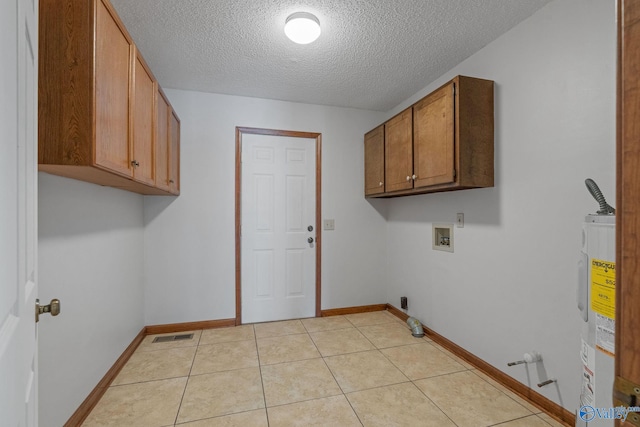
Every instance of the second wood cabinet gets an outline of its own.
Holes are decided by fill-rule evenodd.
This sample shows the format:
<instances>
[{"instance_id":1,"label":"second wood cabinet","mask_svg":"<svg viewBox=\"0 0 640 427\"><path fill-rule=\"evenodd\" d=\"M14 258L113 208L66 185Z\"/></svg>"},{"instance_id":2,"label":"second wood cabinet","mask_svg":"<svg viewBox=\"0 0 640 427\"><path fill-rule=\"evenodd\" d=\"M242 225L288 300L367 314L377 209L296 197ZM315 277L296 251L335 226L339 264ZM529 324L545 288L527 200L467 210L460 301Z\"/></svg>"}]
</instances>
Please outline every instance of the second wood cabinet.
<instances>
[{"instance_id":1,"label":"second wood cabinet","mask_svg":"<svg viewBox=\"0 0 640 427\"><path fill-rule=\"evenodd\" d=\"M108 5L99 0L94 2L83 2L86 9L92 3L95 9L95 69L91 67L90 51L86 51L79 46L82 40L92 41L91 34L84 34L92 27L91 22L79 16L83 8L77 3L70 10L62 11L52 10L61 2L41 1L40 62L40 163L52 163L65 165L89 163L95 155L95 165L128 177L134 176L130 161L131 147L130 76L132 61L133 42L121 23L114 17L114 13ZM63 60L52 56L57 50L65 48L51 38L67 31L63 26L63 22L53 22L57 14L63 14L68 21L76 24L69 46L70 50ZM51 148L63 143L61 158L51 156ZM93 99L90 87L95 86L95 105L90 104ZM67 62L76 61L76 67L68 67ZM95 146L92 146L92 128L95 133ZM62 141L56 142L55 138L60 138L62 132ZM75 122L77 126L74 130L70 125Z\"/></svg>"},{"instance_id":2,"label":"second wood cabinet","mask_svg":"<svg viewBox=\"0 0 640 427\"><path fill-rule=\"evenodd\" d=\"M174 110L172 108L169 120L169 134L170 138L169 151L170 155L169 170L169 189L172 194L179 194L180 190L180 121Z\"/></svg>"},{"instance_id":3,"label":"second wood cabinet","mask_svg":"<svg viewBox=\"0 0 640 427\"><path fill-rule=\"evenodd\" d=\"M413 161L412 152L412 109L410 108L391 119L384 125L385 131L385 191L388 192L406 189L410 189L413 187L412 176Z\"/></svg>"},{"instance_id":4,"label":"second wood cabinet","mask_svg":"<svg viewBox=\"0 0 640 427\"><path fill-rule=\"evenodd\" d=\"M458 76L391 119L365 136L365 183L369 172L383 165L385 173L380 182L384 181L384 190L375 193L365 184L365 197L392 197L422 193L494 186L494 148L493 81L462 76ZM367 144L367 136L384 126L384 159L380 160L377 166L373 163L374 156L368 153L371 149L371 143Z\"/></svg>"},{"instance_id":5,"label":"second wood cabinet","mask_svg":"<svg viewBox=\"0 0 640 427\"><path fill-rule=\"evenodd\" d=\"M133 117L132 124L133 128L132 139L132 156L130 163L132 167L134 180L153 186L156 184L156 174L154 161L156 156L155 149L155 133L154 122L155 102L157 90L155 80L144 61L137 53L137 48L133 66L133 93L131 102L133 106Z\"/></svg>"},{"instance_id":6,"label":"second wood cabinet","mask_svg":"<svg viewBox=\"0 0 640 427\"><path fill-rule=\"evenodd\" d=\"M384 166L384 125L382 125L367 133L364 140L365 148L365 196L383 193L385 189L384 184L385 175Z\"/></svg>"},{"instance_id":7,"label":"second wood cabinet","mask_svg":"<svg viewBox=\"0 0 640 427\"><path fill-rule=\"evenodd\" d=\"M156 121L156 154L155 158L156 182L157 187L174 194L179 194L179 183L180 123L178 118L161 89L159 89L157 94Z\"/></svg>"},{"instance_id":8,"label":"second wood cabinet","mask_svg":"<svg viewBox=\"0 0 640 427\"><path fill-rule=\"evenodd\" d=\"M427 187L431 186L454 183L457 170L454 154L455 150L454 99L455 83L453 82L442 87L413 106L413 155L414 161L412 178L415 188Z\"/></svg>"}]
</instances>

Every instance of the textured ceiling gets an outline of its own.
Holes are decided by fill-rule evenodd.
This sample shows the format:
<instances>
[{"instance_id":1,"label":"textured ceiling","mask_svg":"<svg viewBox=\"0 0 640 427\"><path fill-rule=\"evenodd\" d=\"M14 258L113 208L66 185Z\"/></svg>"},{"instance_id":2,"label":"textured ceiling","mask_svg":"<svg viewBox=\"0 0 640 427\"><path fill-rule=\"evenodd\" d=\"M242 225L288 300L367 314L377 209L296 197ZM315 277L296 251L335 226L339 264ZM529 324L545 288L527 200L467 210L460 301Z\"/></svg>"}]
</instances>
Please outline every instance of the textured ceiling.
<instances>
[{"instance_id":1,"label":"textured ceiling","mask_svg":"<svg viewBox=\"0 0 640 427\"><path fill-rule=\"evenodd\" d=\"M385 111L394 107L433 81L546 4L551 0L111 0L118 13L163 87ZM283 29L286 17L297 10L311 12L319 18L322 28L321 38L309 45L297 45L286 38Z\"/></svg>"}]
</instances>

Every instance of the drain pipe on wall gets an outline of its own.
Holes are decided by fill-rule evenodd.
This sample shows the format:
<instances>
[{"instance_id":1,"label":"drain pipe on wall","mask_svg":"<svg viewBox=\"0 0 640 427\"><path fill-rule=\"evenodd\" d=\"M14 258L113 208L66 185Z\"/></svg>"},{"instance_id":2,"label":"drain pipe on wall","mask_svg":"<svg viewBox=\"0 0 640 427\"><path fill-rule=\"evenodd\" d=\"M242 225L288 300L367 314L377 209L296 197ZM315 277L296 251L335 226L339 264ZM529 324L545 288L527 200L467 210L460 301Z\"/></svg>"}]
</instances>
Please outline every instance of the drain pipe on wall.
<instances>
[{"instance_id":1,"label":"drain pipe on wall","mask_svg":"<svg viewBox=\"0 0 640 427\"><path fill-rule=\"evenodd\" d=\"M416 337L420 338L424 336L424 330L421 323L415 318L414 317L410 317L407 319L407 323L411 330L414 337Z\"/></svg>"},{"instance_id":2,"label":"drain pipe on wall","mask_svg":"<svg viewBox=\"0 0 640 427\"><path fill-rule=\"evenodd\" d=\"M409 317L407 320L407 323L411 330L414 337L420 338L424 336L424 330L419 320L413 317ZM408 310L408 298L404 296L401 299L401 308L406 314Z\"/></svg>"}]
</instances>

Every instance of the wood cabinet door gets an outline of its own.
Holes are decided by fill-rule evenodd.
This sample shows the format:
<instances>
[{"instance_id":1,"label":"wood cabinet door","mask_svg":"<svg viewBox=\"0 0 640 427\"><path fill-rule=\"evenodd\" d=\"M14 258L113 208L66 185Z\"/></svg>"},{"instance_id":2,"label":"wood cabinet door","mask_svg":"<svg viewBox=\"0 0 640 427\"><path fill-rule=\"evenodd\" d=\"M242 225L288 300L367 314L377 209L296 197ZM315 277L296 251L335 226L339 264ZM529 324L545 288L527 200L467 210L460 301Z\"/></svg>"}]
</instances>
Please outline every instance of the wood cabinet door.
<instances>
[{"instance_id":1,"label":"wood cabinet door","mask_svg":"<svg viewBox=\"0 0 640 427\"><path fill-rule=\"evenodd\" d=\"M157 94L156 125L156 156L155 160L156 182L156 187L168 191L170 190L169 185L169 112L170 106L160 90Z\"/></svg>"},{"instance_id":2,"label":"wood cabinet door","mask_svg":"<svg viewBox=\"0 0 640 427\"><path fill-rule=\"evenodd\" d=\"M180 122L176 114L171 110L169 117L169 136L170 138L169 143L170 147L169 166L169 188L171 193L178 195L180 192Z\"/></svg>"},{"instance_id":3,"label":"wood cabinet door","mask_svg":"<svg viewBox=\"0 0 640 427\"><path fill-rule=\"evenodd\" d=\"M364 166L365 172L365 196L375 194L383 193L385 189L384 184L384 124L365 134L364 144L365 162Z\"/></svg>"},{"instance_id":4,"label":"wood cabinet door","mask_svg":"<svg viewBox=\"0 0 640 427\"><path fill-rule=\"evenodd\" d=\"M133 164L134 179L141 182L153 186L155 183L154 126L154 117L155 109L154 105L156 88L154 80L155 80L136 50L133 74L133 81L134 93L132 98L133 106L133 156L132 160Z\"/></svg>"},{"instance_id":5,"label":"wood cabinet door","mask_svg":"<svg viewBox=\"0 0 640 427\"><path fill-rule=\"evenodd\" d=\"M412 132L412 108L409 108L400 114L389 120L385 125L385 189L387 192L413 188L413 183L412 179L413 171Z\"/></svg>"},{"instance_id":6,"label":"wood cabinet door","mask_svg":"<svg viewBox=\"0 0 640 427\"><path fill-rule=\"evenodd\" d=\"M413 127L414 171L415 175L414 188L423 187L454 182L455 178L454 103L454 84L452 83L441 88L418 103L413 108L414 114Z\"/></svg>"},{"instance_id":7,"label":"wood cabinet door","mask_svg":"<svg viewBox=\"0 0 640 427\"><path fill-rule=\"evenodd\" d=\"M130 161L130 84L131 55L132 43L127 34L121 29L116 20L102 0L98 0L96 6L95 77L95 145L94 158L95 164L125 176L131 177L133 173Z\"/></svg>"}]
</instances>

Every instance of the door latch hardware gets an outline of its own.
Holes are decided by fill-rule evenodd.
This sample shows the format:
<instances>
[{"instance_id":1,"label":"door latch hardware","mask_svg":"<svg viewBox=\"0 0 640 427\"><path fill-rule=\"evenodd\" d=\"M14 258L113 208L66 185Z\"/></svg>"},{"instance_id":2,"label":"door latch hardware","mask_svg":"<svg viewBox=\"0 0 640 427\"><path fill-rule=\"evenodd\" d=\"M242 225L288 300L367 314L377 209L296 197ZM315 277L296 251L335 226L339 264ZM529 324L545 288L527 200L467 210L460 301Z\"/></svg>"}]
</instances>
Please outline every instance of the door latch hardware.
<instances>
[{"instance_id":1,"label":"door latch hardware","mask_svg":"<svg viewBox=\"0 0 640 427\"><path fill-rule=\"evenodd\" d=\"M52 299L50 304L41 306L39 299L36 299L35 321L38 322L40 314L49 313L53 316L57 316L60 312L60 301L57 299Z\"/></svg>"},{"instance_id":2,"label":"door latch hardware","mask_svg":"<svg viewBox=\"0 0 640 427\"><path fill-rule=\"evenodd\" d=\"M313 237L309 237L307 240L310 244L314 242L314 241Z\"/></svg>"},{"instance_id":3,"label":"door latch hardware","mask_svg":"<svg viewBox=\"0 0 640 427\"><path fill-rule=\"evenodd\" d=\"M640 385L631 382L619 376L615 380L613 390L613 406L636 407L640 406ZM638 427L640 427L640 413L636 412L629 412L626 419L626 422Z\"/></svg>"}]
</instances>

